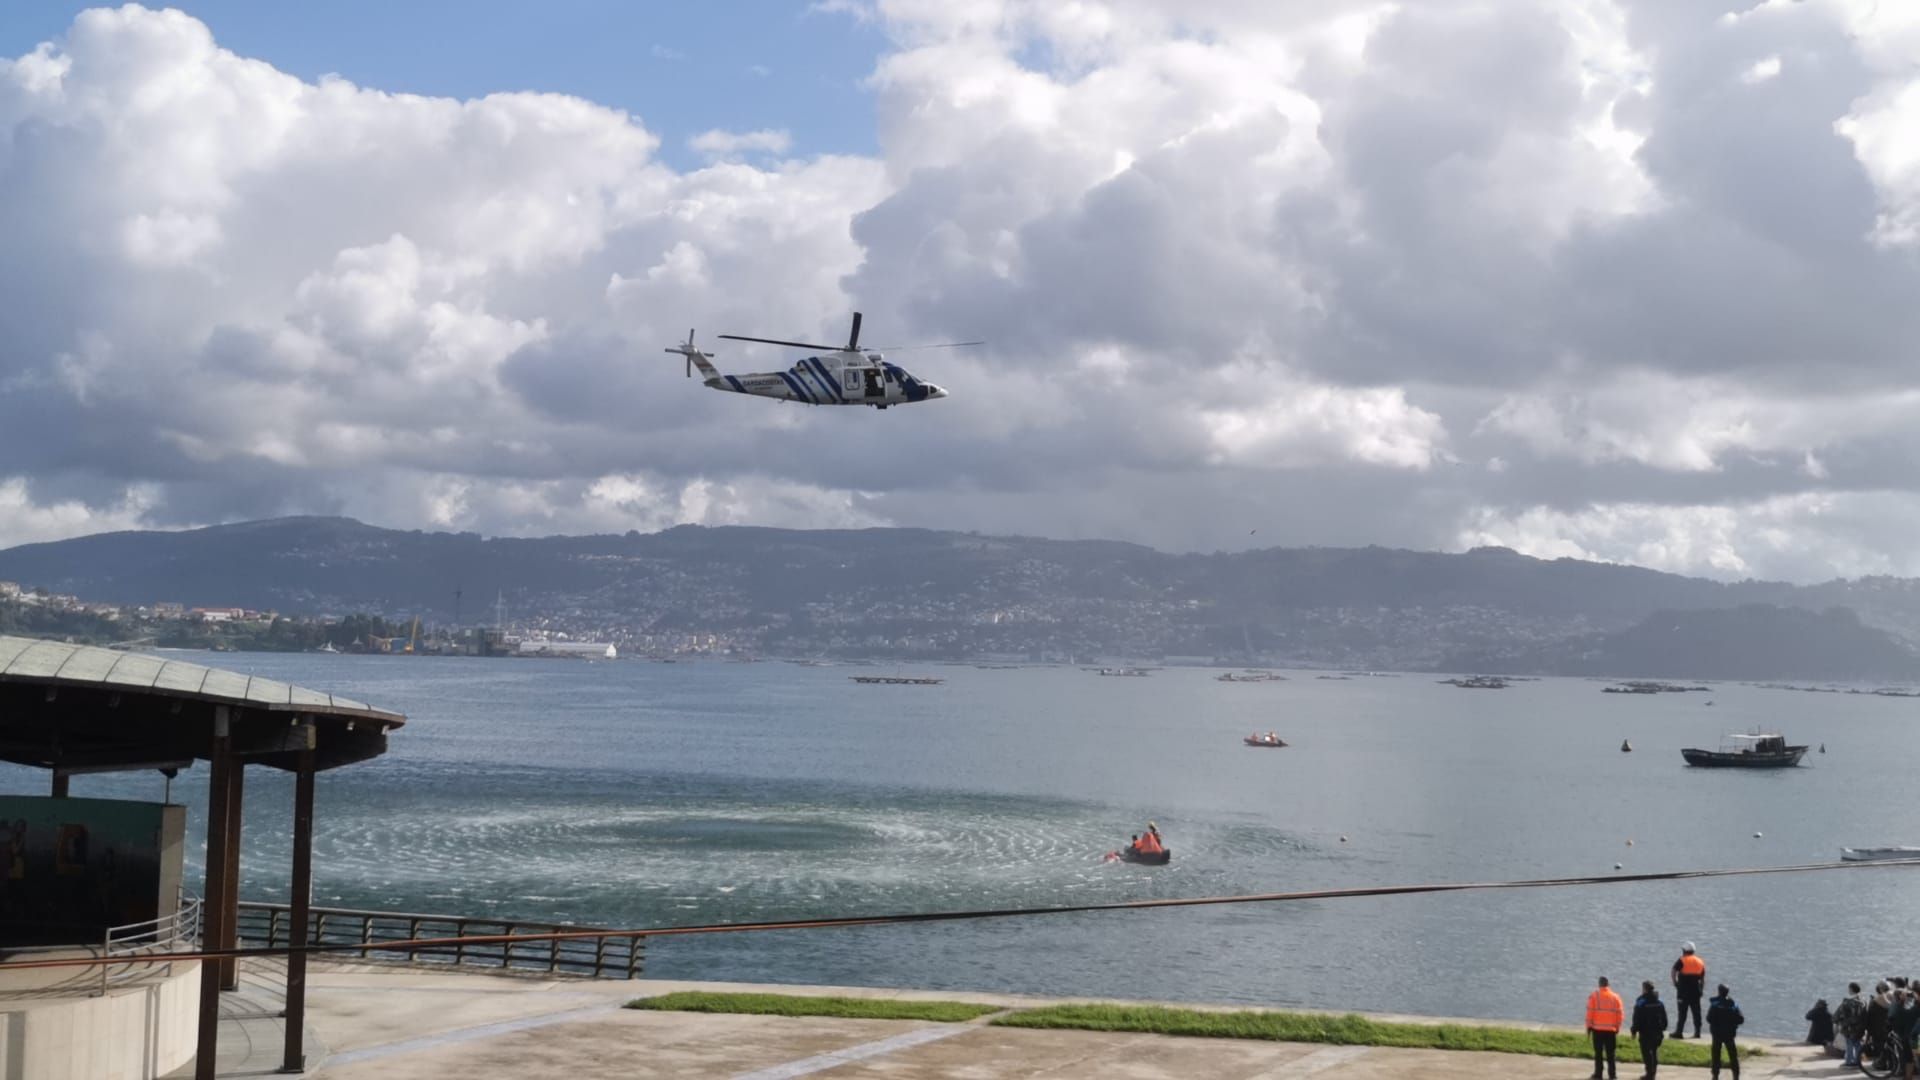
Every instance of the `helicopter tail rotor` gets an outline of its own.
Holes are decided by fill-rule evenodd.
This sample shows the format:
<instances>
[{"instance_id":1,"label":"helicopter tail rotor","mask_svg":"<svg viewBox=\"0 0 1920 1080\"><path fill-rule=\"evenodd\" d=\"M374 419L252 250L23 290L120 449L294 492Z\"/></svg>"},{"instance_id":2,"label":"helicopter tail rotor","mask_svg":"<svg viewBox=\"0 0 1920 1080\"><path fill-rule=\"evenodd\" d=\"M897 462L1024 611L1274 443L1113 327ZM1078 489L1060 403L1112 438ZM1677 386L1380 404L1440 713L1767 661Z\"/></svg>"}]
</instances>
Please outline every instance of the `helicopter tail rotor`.
<instances>
[{"instance_id":1,"label":"helicopter tail rotor","mask_svg":"<svg viewBox=\"0 0 1920 1080\"><path fill-rule=\"evenodd\" d=\"M699 366L704 376L715 378L718 374L707 361L712 355L700 352L695 345L695 331L690 329L687 341L683 344L665 349L666 352L680 354L685 358L685 376L691 378L695 365Z\"/></svg>"}]
</instances>

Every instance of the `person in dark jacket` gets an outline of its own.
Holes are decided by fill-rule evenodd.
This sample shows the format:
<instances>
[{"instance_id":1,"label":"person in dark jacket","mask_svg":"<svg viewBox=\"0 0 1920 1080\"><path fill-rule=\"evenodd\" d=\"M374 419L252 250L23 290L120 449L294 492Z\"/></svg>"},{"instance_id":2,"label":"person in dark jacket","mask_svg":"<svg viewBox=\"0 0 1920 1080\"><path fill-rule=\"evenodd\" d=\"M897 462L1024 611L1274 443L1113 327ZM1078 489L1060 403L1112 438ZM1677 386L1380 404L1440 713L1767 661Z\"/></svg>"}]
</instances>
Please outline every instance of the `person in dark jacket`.
<instances>
[{"instance_id":1,"label":"person in dark jacket","mask_svg":"<svg viewBox=\"0 0 1920 1080\"><path fill-rule=\"evenodd\" d=\"M1634 1004L1630 1033L1637 1038L1645 1067L1643 1080L1650 1080L1657 1075L1659 1048L1665 1037L1668 1013L1652 981L1643 981L1641 994Z\"/></svg>"},{"instance_id":2,"label":"person in dark jacket","mask_svg":"<svg viewBox=\"0 0 1920 1080\"><path fill-rule=\"evenodd\" d=\"M1813 1007L1805 1016L1811 1025L1805 1042L1812 1045L1830 1046L1834 1040L1835 1030L1834 1018L1825 999L1818 999Z\"/></svg>"},{"instance_id":3,"label":"person in dark jacket","mask_svg":"<svg viewBox=\"0 0 1920 1080\"><path fill-rule=\"evenodd\" d=\"M1712 1076L1717 1078L1720 1074L1722 1047L1726 1050L1729 1069L1734 1080L1739 1077L1739 1061L1735 1040L1737 1029L1744 1021L1744 1016L1724 983L1717 987L1717 995L1711 999L1705 1017L1712 1041L1710 1057Z\"/></svg>"},{"instance_id":4,"label":"person in dark jacket","mask_svg":"<svg viewBox=\"0 0 1920 1080\"><path fill-rule=\"evenodd\" d=\"M1911 1080L1915 1076L1913 1049L1913 1041L1916 1024L1920 1022L1920 1001L1911 987L1895 989L1888 1015L1888 1033L1897 1050L1903 1075Z\"/></svg>"},{"instance_id":5,"label":"person in dark jacket","mask_svg":"<svg viewBox=\"0 0 1920 1080\"><path fill-rule=\"evenodd\" d=\"M1848 984L1848 994L1833 1012L1833 1021L1838 1034L1844 1041L1845 1048L1843 1065L1850 1068L1858 1066L1865 1024L1866 1006L1859 983L1853 982Z\"/></svg>"},{"instance_id":6,"label":"person in dark jacket","mask_svg":"<svg viewBox=\"0 0 1920 1080\"><path fill-rule=\"evenodd\" d=\"M1693 942L1685 942L1681 957L1672 965L1671 978L1676 994L1676 1026L1672 1034L1675 1039L1683 1038L1686 1019L1690 1010L1693 1018L1694 1038L1700 1037L1702 1024L1701 1001L1705 994L1706 963L1696 952Z\"/></svg>"}]
</instances>

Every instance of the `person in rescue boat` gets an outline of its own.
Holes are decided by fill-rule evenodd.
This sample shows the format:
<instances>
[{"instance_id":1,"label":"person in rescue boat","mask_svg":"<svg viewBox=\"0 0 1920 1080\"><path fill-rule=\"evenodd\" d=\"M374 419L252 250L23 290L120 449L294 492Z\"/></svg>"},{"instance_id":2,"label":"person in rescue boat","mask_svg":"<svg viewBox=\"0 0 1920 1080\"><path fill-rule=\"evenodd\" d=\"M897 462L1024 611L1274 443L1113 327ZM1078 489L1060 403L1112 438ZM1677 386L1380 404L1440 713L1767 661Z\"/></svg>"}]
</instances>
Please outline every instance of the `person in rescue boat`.
<instances>
[{"instance_id":1,"label":"person in rescue boat","mask_svg":"<svg viewBox=\"0 0 1920 1080\"><path fill-rule=\"evenodd\" d=\"M1598 978L1598 987L1587 998L1585 1027L1592 1040L1594 1056L1594 1069L1591 1080L1602 1080L1603 1053L1607 1080L1617 1080L1616 1061L1617 1035L1624 1021L1624 1005L1618 994L1610 989L1609 980L1603 976Z\"/></svg>"},{"instance_id":2,"label":"person in rescue boat","mask_svg":"<svg viewBox=\"0 0 1920 1080\"><path fill-rule=\"evenodd\" d=\"M1156 825L1150 821L1146 832L1140 835L1135 842L1135 849L1142 854L1157 854L1164 850Z\"/></svg>"},{"instance_id":3,"label":"person in rescue boat","mask_svg":"<svg viewBox=\"0 0 1920 1080\"><path fill-rule=\"evenodd\" d=\"M1675 1028L1671 1037L1683 1040L1686 1017L1690 1010L1693 1018L1694 1038L1700 1038L1702 1025L1701 1001L1704 995L1704 982L1707 968L1703 959L1698 955L1692 942L1685 942L1681 955L1672 966L1671 977L1676 993Z\"/></svg>"}]
</instances>

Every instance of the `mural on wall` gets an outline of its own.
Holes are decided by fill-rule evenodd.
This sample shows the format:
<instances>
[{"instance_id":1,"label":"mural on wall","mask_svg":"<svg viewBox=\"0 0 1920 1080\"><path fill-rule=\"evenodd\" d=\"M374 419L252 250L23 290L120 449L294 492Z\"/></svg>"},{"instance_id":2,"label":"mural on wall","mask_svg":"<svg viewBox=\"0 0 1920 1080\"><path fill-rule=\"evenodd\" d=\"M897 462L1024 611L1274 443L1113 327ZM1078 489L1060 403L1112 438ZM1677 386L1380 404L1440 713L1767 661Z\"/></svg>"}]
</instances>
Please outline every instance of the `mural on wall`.
<instances>
[{"instance_id":1,"label":"mural on wall","mask_svg":"<svg viewBox=\"0 0 1920 1080\"><path fill-rule=\"evenodd\" d=\"M161 909L162 852L166 849L164 804L113 800L0 795L0 843L4 844L4 874L0 874L0 945L95 941L106 928L154 919Z\"/></svg>"}]
</instances>

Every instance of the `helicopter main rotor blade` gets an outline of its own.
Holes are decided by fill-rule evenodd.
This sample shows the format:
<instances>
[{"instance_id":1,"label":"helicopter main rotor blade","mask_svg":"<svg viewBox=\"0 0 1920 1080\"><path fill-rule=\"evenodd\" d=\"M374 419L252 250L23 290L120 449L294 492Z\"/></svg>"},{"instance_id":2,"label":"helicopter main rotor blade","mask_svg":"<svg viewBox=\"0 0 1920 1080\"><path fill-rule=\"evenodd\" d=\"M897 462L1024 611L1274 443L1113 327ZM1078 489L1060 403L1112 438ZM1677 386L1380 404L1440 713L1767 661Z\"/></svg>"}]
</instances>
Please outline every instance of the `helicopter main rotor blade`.
<instances>
[{"instance_id":1,"label":"helicopter main rotor blade","mask_svg":"<svg viewBox=\"0 0 1920 1080\"><path fill-rule=\"evenodd\" d=\"M753 342L830 352L847 351L839 346L831 346L809 343L726 334L716 335L724 339Z\"/></svg>"},{"instance_id":2,"label":"helicopter main rotor blade","mask_svg":"<svg viewBox=\"0 0 1920 1080\"><path fill-rule=\"evenodd\" d=\"M962 347L985 345L987 343L983 340L951 343L944 343L903 346L890 346L868 347L877 352L893 352Z\"/></svg>"},{"instance_id":3,"label":"helicopter main rotor blade","mask_svg":"<svg viewBox=\"0 0 1920 1080\"><path fill-rule=\"evenodd\" d=\"M863 318L862 313L855 311L852 317L852 324L850 336L846 351L851 352L858 352L858 339Z\"/></svg>"}]
</instances>

